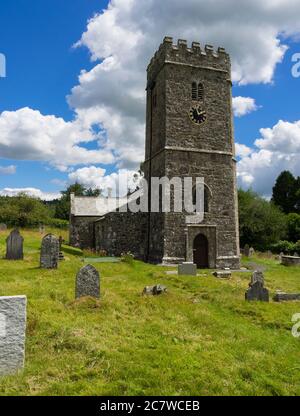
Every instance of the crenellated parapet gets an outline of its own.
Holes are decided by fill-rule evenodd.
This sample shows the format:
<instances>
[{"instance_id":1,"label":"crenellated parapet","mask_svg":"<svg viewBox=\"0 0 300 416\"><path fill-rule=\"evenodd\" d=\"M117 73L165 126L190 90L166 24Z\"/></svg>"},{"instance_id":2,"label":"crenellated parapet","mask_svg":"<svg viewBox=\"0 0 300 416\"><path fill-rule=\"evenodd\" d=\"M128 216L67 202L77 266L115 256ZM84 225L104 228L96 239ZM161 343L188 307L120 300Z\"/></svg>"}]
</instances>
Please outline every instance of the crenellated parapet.
<instances>
[{"instance_id":1,"label":"crenellated parapet","mask_svg":"<svg viewBox=\"0 0 300 416\"><path fill-rule=\"evenodd\" d=\"M155 76L155 75L165 63L173 63L184 64L198 67L200 66L228 72L230 74L231 69L230 56L225 50L226 49L220 47L216 50L210 45L206 45L203 49L199 42L192 42L190 48L186 40L179 39L175 45L172 37L165 37L159 48L151 60L147 69L148 75L148 80L151 81Z\"/></svg>"}]
</instances>

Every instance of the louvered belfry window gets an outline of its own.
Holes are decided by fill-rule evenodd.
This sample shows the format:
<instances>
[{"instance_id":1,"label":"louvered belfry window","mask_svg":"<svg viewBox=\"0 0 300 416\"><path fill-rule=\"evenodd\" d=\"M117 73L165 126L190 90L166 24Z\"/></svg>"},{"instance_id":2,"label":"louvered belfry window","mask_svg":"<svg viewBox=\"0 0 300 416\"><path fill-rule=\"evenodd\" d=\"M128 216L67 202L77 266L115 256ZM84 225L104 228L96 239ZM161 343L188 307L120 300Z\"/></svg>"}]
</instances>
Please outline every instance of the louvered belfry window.
<instances>
[{"instance_id":1,"label":"louvered belfry window","mask_svg":"<svg viewBox=\"0 0 300 416\"><path fill-rule=\"evenodd\" d=\"M192 100L197 100L197 86L196 82L193 82L192 85Z\"/></svg>"},{"instance_id":2,"label":"louvered belfry window","mask_svg":"<svg viewBox=\"0 0 300 416\"><path fill-rule=\"evenodd\" d=\"M203 101L204 97L204 88L202 83L198 83L194 82L192 84L192 100L195 101Z\"/></svg>"}]
</instances>

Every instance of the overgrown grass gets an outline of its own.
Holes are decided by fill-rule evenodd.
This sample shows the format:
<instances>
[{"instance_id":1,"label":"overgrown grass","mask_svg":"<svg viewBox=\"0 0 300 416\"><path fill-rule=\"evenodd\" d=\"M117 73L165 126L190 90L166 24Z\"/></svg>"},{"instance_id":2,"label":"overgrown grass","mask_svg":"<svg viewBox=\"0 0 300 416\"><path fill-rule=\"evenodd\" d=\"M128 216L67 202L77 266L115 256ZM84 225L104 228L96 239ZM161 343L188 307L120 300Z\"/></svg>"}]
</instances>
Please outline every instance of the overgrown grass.
<instances>
[{"instance_id":1,"label":"overgrown grass","mask_svg":"<svg viewBox=\"0 0 300 416\"><path fill-rule=\"evenodd\" d=\"M294 313L300 313L300 303L248 303L244 301L244 294L250 278L250 273L235 273L231 280L218 280L212 276L210 271L203 272L208 276L188 277L165 274L166 268L144 264L140 262L93 264L101 272L101 297L99 301L90 298L74 301L75 274L83 264L80 257L69 251L57 271L39 270L40 233L32 231L22 231L25 238L25 261L11 262L0 259L0 295L26 294L28 298L28 314L25 370L18 375L0 378L0 395L9 395L300 395L300 340L291 336L291 318ZM254 258L250 260L266 266L266 285L273 295L276 289L293 292L300 291L300 269L283 267L271 259ZM168 294L156 297L142 297L141 293L144 286L162 283L168 287ZM6 231L0 234L1 257L4 256Z\"/></svg>"}]
</instances>

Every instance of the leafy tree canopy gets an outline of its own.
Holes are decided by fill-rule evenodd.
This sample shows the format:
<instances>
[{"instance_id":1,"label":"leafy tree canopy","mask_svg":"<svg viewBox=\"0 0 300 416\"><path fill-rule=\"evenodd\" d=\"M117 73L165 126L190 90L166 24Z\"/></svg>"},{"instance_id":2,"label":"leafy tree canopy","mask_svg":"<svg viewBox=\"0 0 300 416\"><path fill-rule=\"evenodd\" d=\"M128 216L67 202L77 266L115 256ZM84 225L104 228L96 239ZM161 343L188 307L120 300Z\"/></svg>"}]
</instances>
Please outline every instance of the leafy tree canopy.
<instances>
[{"instance_id":1,"label":"leafy tree canopy","mask_svg":"<svg viewBox=\"0 0 300 416\"><path fill-rule=\"evenodd\" d=\"M299 211L300 205L300 178L295 178L290 171L283 171L277 178L274 187L273 186L272 202L276 205L281 208L283 212L287 214Z\"/></svg>"}]
</instances>

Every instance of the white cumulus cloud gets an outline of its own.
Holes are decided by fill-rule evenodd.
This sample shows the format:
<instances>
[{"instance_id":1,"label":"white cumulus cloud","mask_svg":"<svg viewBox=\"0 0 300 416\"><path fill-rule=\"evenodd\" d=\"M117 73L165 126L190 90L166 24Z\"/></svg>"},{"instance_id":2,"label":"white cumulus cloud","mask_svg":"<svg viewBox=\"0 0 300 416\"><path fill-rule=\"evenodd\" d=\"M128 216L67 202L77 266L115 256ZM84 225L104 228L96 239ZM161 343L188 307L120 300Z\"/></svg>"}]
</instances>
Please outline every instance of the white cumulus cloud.
<instances>
[{"instance_id":1,"label":"white cumulus cloud","mask_svg":"<svg viewBox=\"0 0 300 416\"><path fill-rule=\"evenodd\" d=\"M266 196L270 196L276 177L284 170L290 170L295 176L300 176L300 120L293 123L281 120L276 125L271 128L264 128L260 129L261 137L255 141L255 148L240 152L241 159L238 163L238 178L240 186L247 188L251 187L259 193Z\"/></svg>"},{"instance_id":2,"label":"white cumulus cloud","mask_svg":"<svg viewBox=\"0 0 300 416\"><path fill-rule=\"evenodd\" d=\"M62 170L66 170L66 166L73 165L91 163L112 163L114 159L113 155L111 151L102 149L96 150L88 150L81 145L87 143L96 139L90 129L82 124L80 120L77 119L72 122L67 122L60 118L50 115L42 115L39 111L28 108L23 108L16 111L5 111L0 114L0 153L2 158L42 161L47 162Z\"/></svg>"},{"instance_id":3,"label":"white cumulus cloud","mask_svg":"<svg viewBox=\"0 0 300 416\"><path fill-rule=\"evenodd\" d=\"M257 110L258 108L254 99L250 97L246 97L236 96L238 97L233 97L232 101L234 114L235 116L240 117L250 113Z\"/></svg>"},{"instance_id":4,"label":"white cumulus cloud","mask_svg":"<svg viewBox=\"0 0 300 416\"><path fill-rule=\"evenodd\" d=\"M104 169L93 166L81 168L73 172L68 175L69 183L73 183L77 182L88 187L101 189L103 191L103 195L107 195L110 188L113 196L125 196L129 190L134 191L138 183L140 176L137 171L131 170L121 169L117 172L114 172L110 174L105 174L106 172Z\"/></svg>"},{"instance_id":5,"label":"white cumulus cloud","mask_svg":"<svg viewBox=\"0 0 300 416\"><path fill-rule=\"evenodd\" d=\"M236 143L235 146L235 152L237 157L244 157L248 156L252 153L252 149L244 144Z\"/></svg>"}]
</instances>

